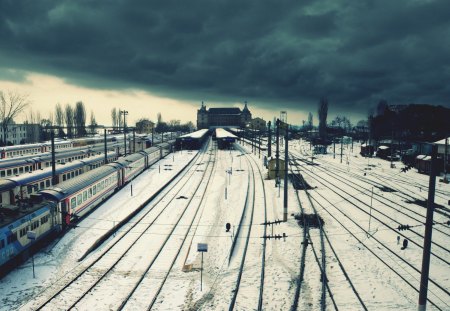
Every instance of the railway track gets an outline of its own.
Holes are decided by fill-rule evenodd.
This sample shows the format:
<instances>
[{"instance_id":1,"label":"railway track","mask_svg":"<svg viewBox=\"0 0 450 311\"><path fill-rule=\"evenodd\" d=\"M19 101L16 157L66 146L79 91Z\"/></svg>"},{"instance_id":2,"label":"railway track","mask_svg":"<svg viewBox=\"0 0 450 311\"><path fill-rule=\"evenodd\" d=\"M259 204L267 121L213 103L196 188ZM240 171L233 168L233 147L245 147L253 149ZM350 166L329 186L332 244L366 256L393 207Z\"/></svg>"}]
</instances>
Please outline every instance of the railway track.
<instances>
[{"instance_id":1,"label":"railway track","mask_svg":"<svg viewBox=\"0 0 450 311\"><path fill-rule=\"evenodd\" d=\"M125 263L133 249L146 234L152 226L159 218L171 203L176 199L178 195L196 173L197 170L193 162L189 170L186 171L183 177L173 184L165 195L160 197L160 199L149 209L135 222L128 228L109 246L97 257L91 260L89 264L80 271L47 299L37 307L38 310L45 309L51 309L63 305L70 309L75 307L102 282L106 282L108 278L112 279L111 275L117 270L120 264L128 266L128 270L131 268L129 263ZM160 203L164 203L163 200L173 189L175 193L170 198L168 203L163 205L160 211L156 210ZM187 207L182 210L181 215L178 219L177 224L186 211ZM201 163L205 156L204 152L201 158L196 163L197 165ZM203 183L199 182L197 189ZM202 175L207 173L205 168ZM70 304L66 300L71 300ZM104 267L100 266L103 262ZM184 181L183 185L180 181ZM73 299L74 295L77 298ZM119 244L126 244L124 246Z\"/></svg>"},{"instance_id":2,"label":"railway track","mask_svg":"<svg viewBox=\"0 0 450 311\"><path fill-rule=\"evenodd\" d=\"M340 193L334 192L344 199L346 198L341 195L342 192L349 197L347 198L352 198L358 202L358 205L351 203L357 208L368 215L372 213L360 207L364 206L380 214L380 217L384 217L387 221L384 221L373 215L372 216L388 228L389 228L404 238L408 238L407 236L391 225L392 223L397 224L397 226L411 222L401 222L395 219L385 211L382 211L378 208L372 207L366 202L353 195L347 190L343 189L342 185L345 185L352 189L356 190L358 194L364 195L370 197L370 190L347 180L340 175L333 173L331 168L324 169L316 166L316 169L337 180L340 185L339 188ZM404 211L404 209L411 213L415 212L405 207L398 208L395 204L395 201L389 200L378 194L374 194L374 200L380 203L394 212L399 213L410 220L415 221L414 225L425 223L425 217L423 214L415 213L416 217ZM443 252L443 254L437 254L435 250L432 254L442 261L446 264L450 265L450 262L444 258L450 251L449 249L435 241L431 243ZM423 240L423 235L413 228L408 230ZM328 187L331 186L336 186L328 180L322 179L321 185L322 184ZM436 227L436 232L449 237L448 233ZM317 173L313 175L306 171L305 172L306 174L310 174L311 178L318 180L319 176ZM412 240L411 242L418 247L423 248L421 244ZM293 154L294 160L304 161L294 155Z\"/></svg>"},{"instance_id":3,"label":"railway track","mask_svg":"<svg viewBox=\"0 0 450 311\"><path fill-rule=\"evenodd\" d=\"M256 236L261 236L265 237L267 234L267 227L262 223L267 223L267 198L265 188L263 175L257 163L253 157L245 155L251 172L252 187L253 191L249 195L251 198L251 216L248 223L248 231L246 237L245 245L239 269L238 276L233 293L233 297L229 306L229 310L240 309L246 309L251 308L246 298L254 291L255 284L259 284L258 295L257 310L262 310L264 306L264 287L266 248L266 239L263 239L262 245L255 243L249 244L250 238ZM252 259L261 256L261 260L259 264L246 261L248 253ZM260 187L256 187L258 182L262 183ZM245 152L242 148L241 152Z\"/></svg>"},{"instance_id":4,"label":"railway track","mask_svg":"<svg viewBox=\"0 0 450 311\"><path fill-rule=\"evenodd\" d=\"M320 206L321 210L325 211L332 217L350 234L370 252L414 290L418 292L418 288L412 284L411 277L411 272L406 271L406 267L419 274L415 277L420 279L420 271L414 266L395 252L384 242L374 236L371 236L371 240L375 241L380 247L376 247L382 250L383 256L381 255L379 250L374 250L353 232L349 230L348 225L339 220L336 216L336 213L329 211L329 207L332 207L339 212L339 214L345 217L347 223L351 223L363 232L369 236L369 232L344 211L331 202L329 198L324 197L319 191L314 191L315 195L320 196L321 200L327 202L327 206L326 206L316 199L312 199ZM358 207L348 199L354 197L352 196L344 197L341 192L345 191L335 183L332 183L328 181L316 174L313 174L307 170L302 170L309 178L326 187L342 198L342 200L349 203L358 209ZM432 293L438 292L442 292L442 295L447 296L449 295L448 290L443 286L439 284L434 280L430 279ZM392 263L394 259L402 262L403 273L401 273L391 266L398 266L398 262ZM440 307L436 300L429 299L430 303L440 310L442 310L442 306ZM434 294L435 297L442 302L438 294ZM408 277L404 277L405 271ZM384 224L381 220L380 223ZM384 225L388 226L385 222Z\"/></svg>"}]
</instances>

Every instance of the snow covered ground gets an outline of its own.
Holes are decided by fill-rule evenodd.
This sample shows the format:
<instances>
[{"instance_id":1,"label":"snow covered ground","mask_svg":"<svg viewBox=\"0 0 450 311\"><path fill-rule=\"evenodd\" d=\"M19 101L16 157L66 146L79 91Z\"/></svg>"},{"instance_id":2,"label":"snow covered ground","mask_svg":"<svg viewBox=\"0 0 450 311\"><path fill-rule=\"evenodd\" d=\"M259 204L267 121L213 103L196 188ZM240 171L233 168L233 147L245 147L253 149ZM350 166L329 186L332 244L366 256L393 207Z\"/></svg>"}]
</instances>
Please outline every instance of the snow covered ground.
<instances>
[{"instance_id":1,"label":"snow covered ground","mask_svg":"<svg viewBox=\"0 0 450 311\"><path fill-rule=\"evenodd\" d=\"M300 213L297 194L303 207L308 208L309 201L304 191L295 191L289 184L288 201L289 218L286 223L266 227L266 235L287 234L287 239L267 240L263 248L264 222L283 219L283 189L276 188L273 180L267 180L267 173L258 154L245 155L239 150L211 150L202 154L202 160L191 168L187 183L168 190L155 200L162 199L160 203L149 204L147 217L119 244L108 253L104 265L118 256L141 232L145 234L107 278L75 308L80 309L114 310L131 290L150 262L154 263L124 308L128 310L146 309L153 301L152 310L227 310L235 292L236 283L248 235L249 239L240 286L236 294L235 310L257 310L260 290L262 259L265 251L265 267L262 306L264 310L289 310L292 305L300 266L303 231L292 215ZM422 254L425 208L410 202L414 199L426 200L429 177L413 171L400 174L400 163L393 169L386 160L362 158L355 143L354 149L345 148L341 164L339 147L334 160L332 153L316 156L314 166L298 160L300 172L313 189L308 192L321 217L329 240L361 299L369 310L417 310L418 294L407 282L418 289ZM133 181L133 197L128 185L80 223L78 228L70 231L60 240L35 256L37 279L32 279L31 260L0 280L1 303L0 310L33 309L67 280L102 254L124 234L125 228L82 262L77 261L95 240L138 206L191 160L196 153L184 151L169 156ZM430 277L436 284L430 283L429 297L439 308L428 303L428 310L450 310L450 282L449 225L436 224L434 228ZM361 304L345 277L330 246L326 243L325 252L328 283L334 302L327 293L326 310L334 310L333 303L341 310L363 310ZM314 244L306 249L305 277L301 285L298 310L320 310L321 281L319 268L312 249L321 257L318 229L309 229ZM436 203L449 209L450 185L437 182ZM302 160L310 156L309 144L293 140L288 148ZM208 243L208 252L204 253L202 291L200 284L201 255L197 250L197 243ZM74 294L69 293L58 301L57 309L66 310ZM435 212L434 219L437 223L447 222L447 216ZM394 232L400 223L414 226L411 230ZM408 248L400 250L405 237L409 241ZM87 280L79 283L80 290L91 282ZM230 233L225 230L225 223L231 223ZM230 256L233 240L235 247ZM175 200L173 196L187 198ZM400 232L400 245L396 240ZM166 203L169 210L162 210ZM238 228L242 216L242 227Z\"/></svg>"}]
</instances>

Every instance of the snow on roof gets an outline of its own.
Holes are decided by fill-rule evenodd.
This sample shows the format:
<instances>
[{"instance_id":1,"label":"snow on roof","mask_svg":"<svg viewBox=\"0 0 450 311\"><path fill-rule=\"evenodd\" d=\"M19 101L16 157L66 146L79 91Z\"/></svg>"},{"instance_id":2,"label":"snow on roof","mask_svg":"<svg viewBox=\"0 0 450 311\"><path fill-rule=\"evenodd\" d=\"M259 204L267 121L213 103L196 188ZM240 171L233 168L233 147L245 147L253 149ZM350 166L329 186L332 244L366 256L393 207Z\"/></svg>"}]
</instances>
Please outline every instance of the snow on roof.
<instances>
[{"instance_id":1,"label":"snow on roof","mask_svg":"<svg viewBox=\"0 0 450 311\"><path fill-rule=\"evenodd\" d=\"M442 139L438 141L434 142L434 144L439 145L445 145L445 140L447 139L443 138L445 139ZM450 146L450 137L446 138L448 139L448 143Z\"/></svg>"},{"instance_id":2,"label":"snow on roof","mask_svg":"<svg viewBox=\"0 0 450 311\"><path fill-rule=\"evenodd\" d=\"M431 160L431 156L423 155L418 155L416 158L416 160L430 161Z\"/></svg>"},{"instance_id":3,"label":"snow on roof","mask_svg":"<svg viewBox=\"0 0 450 311\"><path fill-rule=\"evenodd\" d=\"M199 138L204 136L206 132L210 131L207 129L201 129L203 130L199 130L195 132L183 135L178 138L182 138L189 137L195 138Z\"/></svg>"},{"instance_id":4,"label":"snow on roof","mask_svg":"<svg viewBox=\"0 0 450 311\"><path fill-rule=\"evenodd\" d=\"M227 131L222 128L217 128L216 131L216 136L218 139L225 138L237 138L237 136Z\"/></svg>"}]
</instances>

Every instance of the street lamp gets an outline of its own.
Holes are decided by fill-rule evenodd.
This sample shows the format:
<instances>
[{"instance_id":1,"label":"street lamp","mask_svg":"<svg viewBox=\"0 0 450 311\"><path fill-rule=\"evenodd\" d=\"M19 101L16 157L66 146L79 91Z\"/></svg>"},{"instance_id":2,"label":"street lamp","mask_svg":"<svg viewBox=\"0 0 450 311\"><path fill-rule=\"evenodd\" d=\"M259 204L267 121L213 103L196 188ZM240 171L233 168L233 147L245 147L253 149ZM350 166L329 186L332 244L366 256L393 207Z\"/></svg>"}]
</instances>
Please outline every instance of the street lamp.
<instances>
[{"instance_id":1,"label":"street lamp","mask_svg":"<svg viewBox=\"0 0 450 311\"><path fill-rule=\"evenodd\" d=\"M123 120L124 118L123 124L124 140L124 156L126 156L126 115L128 115L128 111L122 110L124 111L120 111L119 109L119 113L122 115L123 113Z\"/></svg>"}]
</instances>

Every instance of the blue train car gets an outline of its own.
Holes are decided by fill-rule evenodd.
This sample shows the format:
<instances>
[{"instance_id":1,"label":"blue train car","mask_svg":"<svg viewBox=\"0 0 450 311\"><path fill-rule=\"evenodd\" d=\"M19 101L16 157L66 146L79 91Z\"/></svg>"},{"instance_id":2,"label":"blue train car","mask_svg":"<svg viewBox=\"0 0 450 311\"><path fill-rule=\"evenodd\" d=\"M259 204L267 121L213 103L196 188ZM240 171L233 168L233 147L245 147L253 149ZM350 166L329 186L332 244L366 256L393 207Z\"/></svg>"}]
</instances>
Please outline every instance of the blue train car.
<instances>
[{"instance_id":1,"label":"blue train car","mask_svg":"<svg viewBox=\"0 0 450 311\"><path fill-rule=\"evenodd\" d=\"M233 145L238 137L235 135L221 128L217 128L215 131L216 141L217 139L217 144L219 149L226 149L230 148L231 145Z\"/></svg>"},{"instance_id":2,"label":"blue train car","mask_svg":"<svg viewBox=\"0 0 450 311\"><path fill-rule=\"evenodd\" d=\"M28 258L30 252L39 247L53 235L62 230L58 224L60 215L57 212L55 203L49 202L41 202L22 206L5 206L0 209L0 277L13 267ZM29 231L34 232L36 240L30 240L27 235Z\"/></svg>"},{"instance_id":3,"label":"blue train car","mask_svg":"<svg viewBox=\"0 0 450 311\"><path fill-rule=\"evenodd\" d=\"M209 136L209 130L207 129L203 129L195 132L183 135L176 138L176 140L175 145L177 150L185 149L190 150L196 150L201 148L206 140Z\"/></svg>"}]
</instances>

